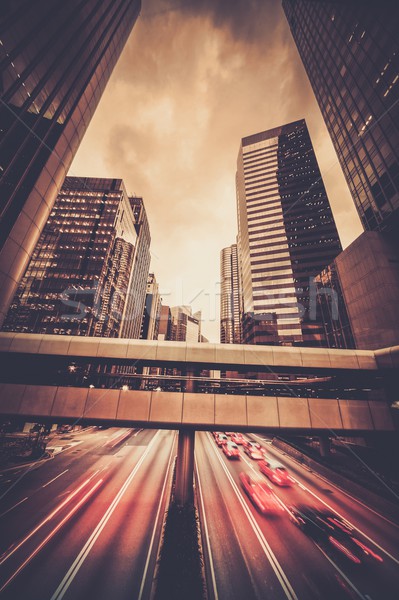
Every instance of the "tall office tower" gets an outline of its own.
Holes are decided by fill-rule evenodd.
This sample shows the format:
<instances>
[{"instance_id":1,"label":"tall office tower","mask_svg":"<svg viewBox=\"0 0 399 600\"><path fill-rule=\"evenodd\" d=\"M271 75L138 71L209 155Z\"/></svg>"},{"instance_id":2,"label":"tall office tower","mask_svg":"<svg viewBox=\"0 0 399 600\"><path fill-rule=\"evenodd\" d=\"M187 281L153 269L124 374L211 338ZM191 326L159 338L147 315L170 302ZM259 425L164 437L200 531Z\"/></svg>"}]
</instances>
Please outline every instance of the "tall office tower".
<instances>
[{"instance_id":1,"label":"tall office tower","mask_svg":"<svg viewBox=\"0 0 399 600\"><path fill-rule=\"evenodd\" d=\"M151 240L149 226L144 204L143 199L138 197L131 197L129 200L133 210L134 220L134 226L136 231L137 237L136 249L134 257L134 261L128 295L126 300L121 333L121 337L125 338L136 339L140 338L141 329L146 295L146 287L151 258L150 251L150 246Z\"/></svg>"},{"instance_id":2,"label":"tall office tower","mask_svg":"<svg viewBox=\"0 0 399 600\"><path fill-rule=\"evenodd\" d=\"M0 150L0 327L44 226L75 154L140 10L140 0L85 0L44 0L40 2L15 0L1 2L0 33L0 129L2 133Z\"/></svg>"},{"instance_id":3,"label":"tall office tower","mask_svg":"<svg viewBox=\"0 0 399 600\"><path fill-rule=\"evenodd\" d=\"M221 322L220 335L221 343L241 343L242 339L241 332L240 307L240 294L238 253L237 243L221 250L221 293L220 298Z\"/></svg>"},{"instance_id":4,"label":"tall office tower","mask_svg":"<svg viewBox=\"0 0 399 600\"><path fill-rule=\"evenodd\" d=\"M122 180L67 177L37 244L27 270L21 281L3 327L7 331L112 337L120 337L123 319L130 319L126 307L128 298L132 293L131 286L138 280L134 272L139 243L134 211L137 199L128 197ZM141 288L145 291L147 275L141 280Z\"/></svg>"},{"instance_id":5,"label":"tall office tower","mask_svg":"<svg viewBox=\"0 0 399 600\"><path fill-rule=\"evenodd\" d=\"M158 338L160 320L161 310L161 298L159 292L159 286L153 273L148 274L144 311L143 316L141 334L141 339L157 340Z\"/></svg>"},{"instance_id":6,"label":"tall office tower","mask_svg":"<svg viewBox=\"0 0 399 600\"><path fill-rule=\"evenodd\" d=\"M238 245L242 283L243 310L242 321L244 343L267 343L320 345L324 343L324 329L321 323L315 319L314 311L310 311L314 276L330 263L341 250L341 246L331 209L305 121L301 120L243 138L238 155L236 180L238 223Z\"/></svg>"},{"instance_id":7,"label":"tall office tower","mask_svg":"<svg viewBox=\"0 0 399 600\"><path fill-rule=\"evenodd\" d=\"M170 308L171 317L170 338L173 341L180 341L192 343L196 343L199 342L201 334L201 310L193 314L190 306L177 306Z\"/></svg>"},{"instance_id":8,"label":"tall office tower","mask_svg":"<svg viewBox=\"0 0 399 600\"><path fill-rule=\"evenodd\" d=\"M157 339L162 341L166 341L171 339L171 314L170 307L166 305L161 305L160 316L159 321L158 334Z\"/></svg>"},{"instance_id":9,"label":"tall office tower","mask_svg":"<svg viewBox=\"0 0 399 600\"><path fill-rule=\"evenodd\" d=\"M283 6L295 41L321 110L365 230L399 230L399 50L398 46L399 2L361 2L350 0L343 2L324 0L283 0Z\"/></svg>"}]
</instances>

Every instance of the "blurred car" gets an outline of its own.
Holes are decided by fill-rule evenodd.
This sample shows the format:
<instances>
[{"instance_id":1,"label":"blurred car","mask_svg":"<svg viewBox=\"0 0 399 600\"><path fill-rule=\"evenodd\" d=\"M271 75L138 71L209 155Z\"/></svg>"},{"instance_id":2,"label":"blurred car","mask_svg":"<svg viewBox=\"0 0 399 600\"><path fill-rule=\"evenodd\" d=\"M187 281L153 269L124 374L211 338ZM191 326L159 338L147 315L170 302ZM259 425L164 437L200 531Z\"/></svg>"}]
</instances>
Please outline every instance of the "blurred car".
<instances>
[{"instance_id":1,"label":"blurred car","mask_svg":"<svg viewBox=\"0 0 399 600\"><path fill-rule=\"evenodd\" d=\"M280 514L284 510L273 491L264 480L249 473L242 472L239 476L242 487L253 503L263 514Z\"/></svg>"},{"instance_id":2,"label":"blurred car","mask_svg":"<svg viewBox=\"0 0 399 600\"><path fill-rule=\"evenodd\" d=\"M245 447L250 446L259 450L263 451L263 449L259 442L250 441L245 439L244 440L243 446Z\"/></svg>"},{"instance_id":3,"label":"blurred car","mask_svg":"<svg viewBox=\"0 0 399 600\"><path fill-rule=\"evenodd\" d=\"M221 432L213 431L212 434L215 440L219 435L223 435L224 433L225 432Z\"/></svg>"},{"instance_id":4,"label":"blurred car","mask_svg":"<svg viewBox=\"0 0 399 600\"><path fill-rule=\"evenodd\" d=\"M229 441L228 437L224 434L219 434L215 439L216 442L219 447L228 442Z\"/></svg>"},{"instance_id":5,"label":"blurred car","mask_svg":"<svg viewBox=\"0 0 399 600\"><path fill-rule=\"evenodd\" d=\"M244 446L244 451L251 459L256 460L260 460L264 459L264 455L261 450L259 450L254 444L253 446L251 443Z\"/></svg>"},{"instance_id":6,"label":"blurred car","mask_svg":"<svg viewBox=\"0 0 399 600\"><path fill-rule=\"evenodd\" d=\"M232 433L231 437L231 441L239 445L243 445L245 440L244 439L243 435L240 433Z\"/></svg>"},{"instance_id":7,"label":"blurred car","mask_svg":"<svg viewBox=\"0 0 399 600\"><path fill-rule=\"evenodd\" d=\"M225 455L229 458L235 458L240 459L240 452L238 447L234 442L228 441L228 442L222 445L222 449Z\"/></svg>"},{"instance_id":8,"label":"blurred car","mask_svg":"<svg viewBox=\"0 0 399 600\"><path fill-rule=\"evenodd\" d=\"M271 460L267 458L263 457L263 460L258 463L260 468L261 472L265 475L274 483L281 486L290 486L294 481L289 474L286 468L282 465L276 461Z\"/></svg>"},{"instance_id":9,"label":"blurred car","mask_svg":"<svg viewBox=\"0 0 399 600\"><path fill-rule=\"evenodd\" d=\"M330 510L321 510L311 506L304 505L294 506L289 508L291 521L317 543L329 549L339 553L352 562L356 564L360 564L367 560L379 562L383 562L383 558L357 538L352 527Z\"/></svg>"}]
</instances>

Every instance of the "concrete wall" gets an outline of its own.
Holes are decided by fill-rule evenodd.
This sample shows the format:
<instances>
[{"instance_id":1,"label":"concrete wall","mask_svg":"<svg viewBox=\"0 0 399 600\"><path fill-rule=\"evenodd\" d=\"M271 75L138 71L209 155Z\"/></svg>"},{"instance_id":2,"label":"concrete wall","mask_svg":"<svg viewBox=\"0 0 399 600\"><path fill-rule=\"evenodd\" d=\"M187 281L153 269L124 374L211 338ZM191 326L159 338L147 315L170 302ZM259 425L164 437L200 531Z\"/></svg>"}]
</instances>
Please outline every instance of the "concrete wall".
<instances>
[{"instance_id":1,"label":"concrete wall","mask_svg":"<svg viewBox=\"0 0 399 600\"><path fill-rule=\"evenodd\" d=\"M132 391L12 384L0 384L0 416L19 417L24 419L77 422L82 419L94 423L108 422L117 426L131 426L176 428L183 425L197 428L221 430L238 429L242 431L266 430L291 432L297 430L312 432L328 429L336 433L347 432L394 431L390 408L385 402L371 401L257 396L145 391Z\"/></svg>"},{"instance_id":2,"label":"concrete wall","mask_svg":"<svg viewBox=\"0 0 399 600\"><path fill-rule=\"evenodd\" d=\"M9 333L0 332L0 352L34 354L75 357L128 359L132 361L141 360L149 364L171 363L178 368L183 367L188 363L196 363L203 368L207 367L219 369L223 366L233 367L227 370L235 370L235 367L251 366L255 367L289 367L339 369L359 369L374 370L378 369L373 351L363 350L346 350L317 348L259 346L235 344L216 344L212 343L192 344L181 342L96 338L73 336Z\"/></svg>"},{"instance_id":3,"label":"concrete wall","mask_svg":"<svg viewBox=\"0 0 399 600\"><path fill-rule=\"evenodd\" d=\"M395 345L399 343L399 250L397 245L389 241L382 233L367 231L360 236L343 252L335 260L336 266L347 310L355 341L356 347L360 349L377 349Z\"/></svg>"}]
</instances>

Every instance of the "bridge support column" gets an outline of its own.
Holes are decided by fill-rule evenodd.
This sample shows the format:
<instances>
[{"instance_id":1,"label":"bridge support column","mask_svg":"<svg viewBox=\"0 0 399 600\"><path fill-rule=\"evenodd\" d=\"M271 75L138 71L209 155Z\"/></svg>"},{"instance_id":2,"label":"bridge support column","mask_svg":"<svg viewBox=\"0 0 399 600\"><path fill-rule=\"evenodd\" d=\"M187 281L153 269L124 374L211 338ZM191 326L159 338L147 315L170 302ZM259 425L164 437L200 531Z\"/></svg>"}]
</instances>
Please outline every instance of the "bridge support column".
<instances>
[{"instance_id":1,"label":"bridge support column","mask_svg":"<svg viewBox=\"0 0 399 600\"><path fill-rule=\"evenodd\" d=\"M187 378L185 382L185 392L190 393L195 392L196 390L196 382L193 378L196 376L196 372L194 368L189 367L188 369L187 367L185 374Z\"/></svg>"},{"instance_id":2,"label":"bridge support column","mask_svg":"<svg viewBox=\"0 0 399 600\"><path fill-rule=\"evenodd\" d=\"M319 441L320 453L321 457L326 457L330 455L330 440L328 435L324 434L323 434L319 436Z\"/></svg>"},{"instance_id":3,"label":"bridge support column","mask_svg":"<svg viewBox=\"0 0 399 600\"><path fill-rule=\"evenodd\" d=\"M193 484L194 462L194 449L195 431L187 429L179 429L178 445L178 449L176 467L175 494L176 503L181 506L193 504Z\"/></svg>"}]
</instances>

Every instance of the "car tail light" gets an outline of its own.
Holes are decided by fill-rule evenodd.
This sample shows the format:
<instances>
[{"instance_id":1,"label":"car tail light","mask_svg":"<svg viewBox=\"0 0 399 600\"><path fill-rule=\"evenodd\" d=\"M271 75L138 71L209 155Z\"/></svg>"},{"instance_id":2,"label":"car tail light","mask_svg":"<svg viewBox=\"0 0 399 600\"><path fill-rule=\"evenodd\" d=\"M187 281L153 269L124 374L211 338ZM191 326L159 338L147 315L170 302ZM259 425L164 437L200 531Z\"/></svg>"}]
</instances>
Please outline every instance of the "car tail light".
<instances>
[{"instance_id":1,"label":"car tail light","mask_svg":"<svg viewBox=\"0 0 399 600\"><path fill-rule=\"evenodd\" d=\"M361 564L361 562L359 558L355 556L352 552L332 536L329 536L329 540L332 544L334 546L341 552L345 555L353 562L357 564Z\"/></svg>"},{"instance_id":2,"label":"car tail light","mask_svg":"<svg viewBox=\"0 0 399 600\"><path fill-rule=\"evenodd\" d=\"M359 546L365 553L365 554L370 555L376 560L380 562L383 562L383 558L374 552L368 547L359 540L356 538L352 537L353 542Z\"/></svg>"}]
</instances>

